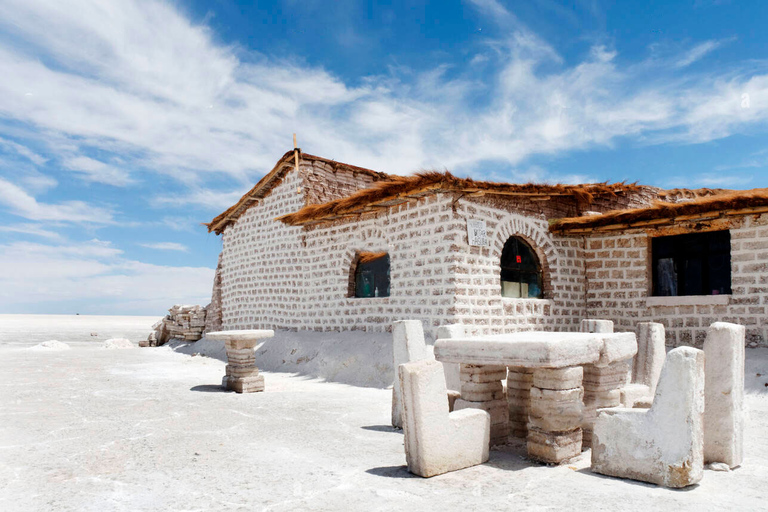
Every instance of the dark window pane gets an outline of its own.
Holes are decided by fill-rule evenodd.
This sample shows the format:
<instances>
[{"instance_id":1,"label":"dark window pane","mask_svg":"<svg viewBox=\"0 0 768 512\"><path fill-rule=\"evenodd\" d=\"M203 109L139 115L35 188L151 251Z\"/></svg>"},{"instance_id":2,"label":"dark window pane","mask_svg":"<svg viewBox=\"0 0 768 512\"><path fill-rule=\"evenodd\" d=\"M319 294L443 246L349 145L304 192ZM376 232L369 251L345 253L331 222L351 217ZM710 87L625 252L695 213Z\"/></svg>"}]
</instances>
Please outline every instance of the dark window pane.
<instances>
[{"instance_id":1,"label":"dark window pane","mask_svg":"<svg viewBox=\"0 0 768 512\"><path fill-rule=\"evenodd\" d=\"M697 233L654 238L652 244L653 295L658 296L731 294L730 243L730 231L718 231L716 232Z\"/></svg>"},{"instance_id":2,"label":"dark window pane","mask_svg":"<svg viewBox=\"0 0 768 512\"><path fill-rule=\"evenodd\" d=\"M359 253L358 262L355 272L355 297L388 297L390 293L390 261L388 253Z\"/></svg>"},{"instance_id":3,"label":"dark window pane","mask_svg":"<svg viewBox=\"0 0 768 512\"><path fill-rule=\"evenodd\" d=\"M541 298L543 295L541 270L537 256L531 247L523 240L517 237L510 237L505 244L502 253L500 265L501 269L501 278L502 296L516 298Z\"/></svg>"}]
</instances>

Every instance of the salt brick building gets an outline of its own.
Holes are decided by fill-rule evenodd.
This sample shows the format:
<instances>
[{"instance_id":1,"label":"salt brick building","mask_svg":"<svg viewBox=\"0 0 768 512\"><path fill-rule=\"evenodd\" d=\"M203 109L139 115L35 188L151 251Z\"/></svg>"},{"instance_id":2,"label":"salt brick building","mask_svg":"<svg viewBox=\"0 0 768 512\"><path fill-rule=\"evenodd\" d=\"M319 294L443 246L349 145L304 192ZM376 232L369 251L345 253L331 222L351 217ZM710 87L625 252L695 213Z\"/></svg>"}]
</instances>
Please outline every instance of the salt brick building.
<instances>
[{"instance_id":1,"label":"salt brick building","mask_svg":"<svg viewBox=\"0 0 768 512\"><path fill-rule=\"evenodd\" d=\"M211 308L225 329L265 328L324 331L359 330L373 332L388 331L394 320L419 319L432 337L440 324L467 323L479 334L520 330L576 330L582 318L613 319L617 330L633 330L638 321L655 321L665 324L668 345L701 345L710 322L727 321L746 325L748 343L766 345L766 309L768 305L768 190L739 191L700 189L667 190L632 184L545 185L493 183L456 178L448 173L428 173L406 177L390 175L295 151L288 151L265 177L239 201L208 224L209 230L221 235L223 246L216 274Z\"/></svg>"}]
</instances>

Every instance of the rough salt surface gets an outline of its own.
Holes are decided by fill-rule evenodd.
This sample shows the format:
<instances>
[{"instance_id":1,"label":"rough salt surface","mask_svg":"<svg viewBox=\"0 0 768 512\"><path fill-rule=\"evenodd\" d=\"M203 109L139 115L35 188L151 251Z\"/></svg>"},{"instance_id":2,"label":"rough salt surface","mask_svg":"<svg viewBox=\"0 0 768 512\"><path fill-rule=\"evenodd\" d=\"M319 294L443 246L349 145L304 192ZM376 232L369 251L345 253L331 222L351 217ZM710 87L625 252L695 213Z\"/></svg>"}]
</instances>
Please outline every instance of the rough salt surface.
<instances>
[{"instance_id":1,"label":"rough salt surface","mask_svg":"<svg viewBox=\"0 0 768 512\"><path fill-rule=\"evenodd\" d=\"M768 468L768 349L747 349L745 401L751 411L744 438L746 458L741 467L732 472L705 471L701 485L684 492L633 484L625 480L599 477L589 471L589 450L565 466L549 467L528 461L522 441L491 452L489 463L425 480L406 472L402 434L389 426L391 390L351 386L306 377L318 368L315 362L290 362L290 371L302 374L268 373L269 392L249 395L221 392L220 381L225 362L205 357L191 357L164 347L120 352L120 358L91 342L44 359L51 371L37 372L41 359L17 345L0 345L0 426L0 509L4 512L58 510L171 511L194 510L269 510L277 512L301 510L439 510L443 512L477 510L588 510L615 507L619 496L622 511L664 510L702 512L708 510L765 510L765 478ZM358 332L347 341L334 333L313 333L314 344L342 341L347 351L377 344L367 334ZM387 363L391 374L391 352L378 358L371 352L374 363L357 366L364 384L377 364ZM43 332L34 332L34 344L57 337L55 321ZM336 375L350 381L353 364ZM280 343L280 334L266 342ZM286 357L295 346L280 353Z\"/></svg>"},{"instance_id":2,"label":"rough salt surface","mask_svg":"<svg viewBox=\"0 0 768 512\"><path fill-rule=\"evenodd\" d=\"M125 338L113 338L105 341L102 346L106 349L130 349L135 348L135 345L129 340Z\"/></svg>"},{"instance_id":3,"label":"rough salt surface","mask_svg":"<svg viewBox=\"0 0 768 512\"><path fill-rule=\"evenodd\" d=\"M68 344L61 342L57 340L50 340L41 343L29 348L29 350L38 351L57 351L68 350L71 348Z\"/></svg>"}]
</instances>

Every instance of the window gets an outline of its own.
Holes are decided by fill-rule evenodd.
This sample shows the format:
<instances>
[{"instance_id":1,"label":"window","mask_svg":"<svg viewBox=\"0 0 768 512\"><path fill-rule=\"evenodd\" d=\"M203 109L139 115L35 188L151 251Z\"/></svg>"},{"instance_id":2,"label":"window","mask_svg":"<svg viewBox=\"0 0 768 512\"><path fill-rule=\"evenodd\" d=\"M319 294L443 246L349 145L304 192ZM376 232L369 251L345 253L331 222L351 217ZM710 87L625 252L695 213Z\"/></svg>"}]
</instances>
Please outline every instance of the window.
<instances>
[{"instance_id":1,"label":"window","mask_svg":"<svg viewBox=\"0 0 768 512\"><path fill-rule=\"evenodd\" d=\"M731 294L731 286L730 231L716 231L711 232L659 237L652 239L652 256L653 296L681 296Z\"/></svg>"},{"instance_id":2,"label":"window","mask_svg":"<svg viewBox=\"0 0 768 512\"><path fill-rule=\"evenodd\" d=\"M362 252L358 254L357 263L354 272L354 297L364 298L365 297L389 297L390 293L390 259L388 253L384 252L375 253L369 252Z\"/></svg>"},{"instance_id":3,"label":"window","mask_svg":"<svg viewBox=\"0 0 768 512\"><path fill-rule=\"evenodd\" d=\"M538 258L530 245L520 238L516 237L509 237L503 249L501 259L501 288L503 297L520 298L539 298L543 297L542 282L542 273Z\"/></svg>"}]
</instances>

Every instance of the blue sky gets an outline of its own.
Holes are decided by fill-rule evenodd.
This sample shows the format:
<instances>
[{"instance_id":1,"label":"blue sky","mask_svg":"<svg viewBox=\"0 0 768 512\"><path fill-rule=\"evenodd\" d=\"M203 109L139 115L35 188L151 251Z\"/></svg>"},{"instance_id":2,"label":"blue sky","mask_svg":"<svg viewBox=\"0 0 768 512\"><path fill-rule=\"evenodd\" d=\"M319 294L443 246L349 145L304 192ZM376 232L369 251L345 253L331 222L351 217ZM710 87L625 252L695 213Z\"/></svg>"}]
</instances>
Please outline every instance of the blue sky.
<instances>
[{"instance_id":1,"label":"blue sky","mask_svg":"<svg viewBox=\"0 0 768 512\"><path fill-rule=\"evenodd\" d=\"M175 302L208 303L220 240L200 226L236 201L290 148L294 131L304 151L400 175L426 168L448 169L459 175L519 182L637 181L663 187L768 187L768 31L768 3L713 0L623 2L531 0L397 1L383 2L287 0L269 2L124 0L120 2L5 0L0 25L0 261L0 313L160 314Z\"/></svg>"}]
</instances>

